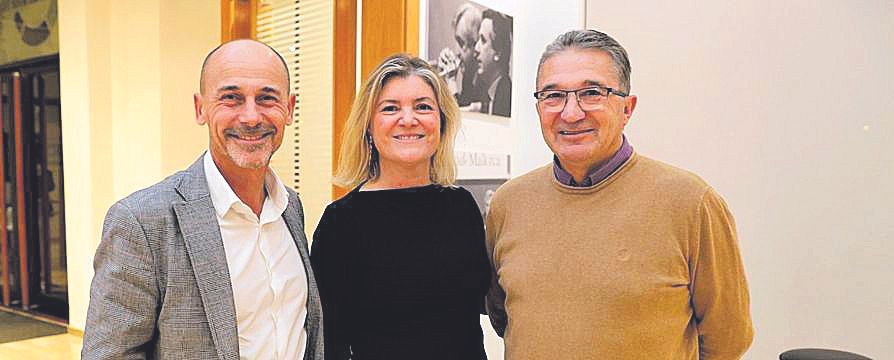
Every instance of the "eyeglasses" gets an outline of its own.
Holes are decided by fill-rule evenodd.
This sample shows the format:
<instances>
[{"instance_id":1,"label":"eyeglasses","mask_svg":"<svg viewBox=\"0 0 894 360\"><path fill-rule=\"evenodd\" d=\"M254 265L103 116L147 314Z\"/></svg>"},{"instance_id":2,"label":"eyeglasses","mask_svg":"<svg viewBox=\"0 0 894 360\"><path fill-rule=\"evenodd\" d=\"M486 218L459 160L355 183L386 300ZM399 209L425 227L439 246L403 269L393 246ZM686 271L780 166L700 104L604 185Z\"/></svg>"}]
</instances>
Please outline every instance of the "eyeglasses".
<instances>
[{"instance_id":1,"label":"eyeglasses","mask_svg":"<svg viewBox=\"0 0 894 360\"><path fill-rule=\"evenodd\" d=\"M534 92L534 96L542 106L542 110L548 112L559 112L563 111L566 105L569 93L574 93L577 100L578 104L583 111L593 111L599 109L607 97L611 94L621 97L627 97L627 94L611 88L596 86L589 87L572 90L543 90Z\"/></svg>"}]
</instances>

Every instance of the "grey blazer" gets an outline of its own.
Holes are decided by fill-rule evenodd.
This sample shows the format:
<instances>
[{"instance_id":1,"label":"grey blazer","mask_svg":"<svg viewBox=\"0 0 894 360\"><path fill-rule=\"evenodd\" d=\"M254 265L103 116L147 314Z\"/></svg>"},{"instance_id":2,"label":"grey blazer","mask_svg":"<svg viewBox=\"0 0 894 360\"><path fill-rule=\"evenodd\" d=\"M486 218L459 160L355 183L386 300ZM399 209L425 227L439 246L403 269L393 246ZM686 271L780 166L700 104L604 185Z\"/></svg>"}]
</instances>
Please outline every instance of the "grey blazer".
<instances>
[{"instance_id":1,"label":"grey blazer","mask_svg":"<svg viewBox=\"0 0 894 360\"><path fill-rule=\"evenodd\" d=\"M235 309L231 283L223 244L200 157L187 170L178 172L159 183L120 200L109 209L103 225L102 238L94 259L95 274L92 283L82 353L83 359L239 359L239 353ZM289 189L289 201L283 217L299 251L307 276L308 288L307 315L305 327L308 335L304 360L323 360L322 313L318 289L312 273L304 227L301 203L294 191Z\"/></svg>"}]
</instances>

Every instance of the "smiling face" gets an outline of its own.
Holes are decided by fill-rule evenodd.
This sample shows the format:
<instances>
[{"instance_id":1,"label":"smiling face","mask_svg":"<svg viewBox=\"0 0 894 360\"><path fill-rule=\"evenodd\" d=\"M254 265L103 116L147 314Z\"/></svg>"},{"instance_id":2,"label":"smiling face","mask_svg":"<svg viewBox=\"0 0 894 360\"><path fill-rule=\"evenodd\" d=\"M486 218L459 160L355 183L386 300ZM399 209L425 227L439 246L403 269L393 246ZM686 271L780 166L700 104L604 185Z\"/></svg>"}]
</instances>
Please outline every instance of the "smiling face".
<instances>
[{"instance_id":1,"label":"smiling face","mask_svg":"<svg viewBox=\"0 0 894 360\"><path fill-rule=\"evenodd\" d=\"M636 97L632 95L624 98L609 94L600 107L593 111L584 112L579 106L575 95L569 94L565 106L562 112L545 112L539 104L537 108L544 140L566 170L579 170L585 173L607 160L619 149L622 143L622 133L636 105ZM620 90L618 76L611 57L603 51L570 49L560 52L547 59L542 65L537 82L537 90L572 90L597 85Z\"/></svg>"},{"instance_id":2,"label":"smiling face","mask_svg":"<svg viewBox=\"0 0 894 360\"><path fill-rule=\"evenodd\" d=\"M201 93L194 96L197 123L201 125L207 124L209 132L209 147L213 159L223 174L238 169L257 169L266 168L272 155L282 143L284 127L292 122L295 97L288 94L287 74L281 61L271 50L262 44L250 41L236 41L224 45L209 58L205 66Z\"/></svg>"},{"instance_id":3,"label":"smiling face","mask_svg":"<svg viewBox=\"0 0 894 360\"><path fill-rule=\"evenodd\" d=\"M440 111L432 87L419 76L412 75L404 78L398 77L390 79L386 82L374 104L370 130L374 145L379 154L379 165L383 173L394 168L417 168L428 173L431 165L431 159L440 144Z\"/></svg>"}]
</instances>

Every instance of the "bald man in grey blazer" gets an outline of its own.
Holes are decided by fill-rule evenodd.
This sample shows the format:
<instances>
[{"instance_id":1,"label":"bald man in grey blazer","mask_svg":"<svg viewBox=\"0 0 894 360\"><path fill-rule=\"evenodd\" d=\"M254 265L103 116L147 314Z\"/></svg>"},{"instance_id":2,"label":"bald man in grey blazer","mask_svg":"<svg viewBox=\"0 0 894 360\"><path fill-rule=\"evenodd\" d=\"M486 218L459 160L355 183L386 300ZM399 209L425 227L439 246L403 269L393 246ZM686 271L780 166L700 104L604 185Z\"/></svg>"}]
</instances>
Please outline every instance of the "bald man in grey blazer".
<instances>
[{"instance_id":1,"label":"bald man in grey blazer","mask_svg":"<svg viewBox=\"0 0 894 360\"><path fill-rule=\"evenodd\" d=\"M209 150L193 165L144 190L131 194L111 207L103 225L102 240L94 259L95 275L92 284L82 354L83 359L237 359L242 358L323 360L322 310L308 255L301 202L294 191L285 187L267 164L281 143L285 126L291 123L296 96L290 95L287 68L281 57L269 46L249 39L225 43L210 53L203 64L199 93L194 97L197 124L209 126Z\"/></svg>"}]
</instances>

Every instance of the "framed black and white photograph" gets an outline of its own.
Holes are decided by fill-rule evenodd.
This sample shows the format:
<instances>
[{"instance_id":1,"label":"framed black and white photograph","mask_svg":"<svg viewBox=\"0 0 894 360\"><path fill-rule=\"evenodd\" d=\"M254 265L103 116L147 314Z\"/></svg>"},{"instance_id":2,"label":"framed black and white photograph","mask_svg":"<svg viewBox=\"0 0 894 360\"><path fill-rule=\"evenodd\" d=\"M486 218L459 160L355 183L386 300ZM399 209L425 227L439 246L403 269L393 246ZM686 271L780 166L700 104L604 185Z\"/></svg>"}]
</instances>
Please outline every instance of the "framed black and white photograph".
<instances>
[{"instance_id":1,"label":"framed black and white photograph","mask_svg":"<svg viewBox=\"0 0 894 360\"><path fill-rule=\"evenodd\" d=\"M422 30L427 32L428 43L426 56L432 65L436 66L448 84L463 111L502 117L511 117L512 92L512 67L513 17L471 1L455 0L428 1L427 28Z\"/></svg>"}]
</instances>

